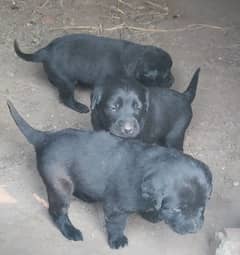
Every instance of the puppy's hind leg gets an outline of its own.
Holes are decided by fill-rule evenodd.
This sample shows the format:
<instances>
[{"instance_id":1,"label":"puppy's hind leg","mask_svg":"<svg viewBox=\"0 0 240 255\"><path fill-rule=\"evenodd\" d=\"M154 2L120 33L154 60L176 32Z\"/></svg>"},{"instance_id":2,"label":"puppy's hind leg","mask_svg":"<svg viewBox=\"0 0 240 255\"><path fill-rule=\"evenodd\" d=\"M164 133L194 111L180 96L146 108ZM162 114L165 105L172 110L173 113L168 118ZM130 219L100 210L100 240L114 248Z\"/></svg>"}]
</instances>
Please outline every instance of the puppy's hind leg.
<instances>
[{"instance_id":1,"label":"puppy's hind leg","mask_svg":"<svg viewBox=\"0 0 240 255\"><path fill-rule=\"evenodd\" d=\"M51 73L48 76L49 81L58 89L61 102L68 107L72 109L81 113L85 113L89 112L89 108L85 105L76 101L74 98L74 90L75 86L72 82L60 77L55 75ZM48 73L50 73L49 70Z\"/></svg>"},{"instance_id":2,"label":"puppy's hind leg","mask_svg":"<svg viewBox=\"0 0 240 255\"><path fill-rule=\"evenodd\" d=\"M57 179L57 182L50 184L48 182L47 189L49 204L49 212L54 222L61 232L67 239L76 241L80 240L84 240L83 239L81 232L73 226L68 216L68 211L70 203L71 196L73 191L73 185L71 181L67 179L63 178L59 179Z\"/></svg>"},{"instance_id":3,"label":"puppy's hind leg","mask_svg":"<svg viewBox=\"0 0 240 255\"><path fill-rule=\"evenodd\" d=\"M74 89L67 87L63 88L62 86L60 89L59 87L59 94L60 98L63 103L64 104L72 109L81 113L85 113L89 112L89 108L85 105L76 101L74 98Z\"/></svg>"}]
</instances>

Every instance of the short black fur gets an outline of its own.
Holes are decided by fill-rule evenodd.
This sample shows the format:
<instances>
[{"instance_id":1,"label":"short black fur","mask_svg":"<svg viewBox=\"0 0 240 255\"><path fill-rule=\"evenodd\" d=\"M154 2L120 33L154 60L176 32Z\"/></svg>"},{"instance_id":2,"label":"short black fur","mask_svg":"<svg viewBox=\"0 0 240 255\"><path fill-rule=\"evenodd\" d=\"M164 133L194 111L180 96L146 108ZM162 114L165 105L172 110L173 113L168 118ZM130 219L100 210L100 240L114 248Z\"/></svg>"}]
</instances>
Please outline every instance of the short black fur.
<instances>
[{"instance_id":1,"label":"short black fur","mask_svg":"<svg viewBox=\"0 0 240 255\"><path fill-rule=\"evenodd\" d=\"M61 101L67 106L79 112L84 113L89 111L87 106L78 102L74 98L74 87L78 84L93 88L97 82L107 75L118 75L123 72L126 76L134 77L146 86L157 86L168 87L172 85L174 79L171 73L172 60L169 54L160 48L152 46L142 45L123 40L120 40L84 34L74 34L61 37L54 40L48 45L32 54L23 53L15 40L14 44L14 48L17 55L26 61L39 62L43 63L44 68L48 76L49 81L58 89ZM114 80L112 85L114 87Z\"/></svg>"},{"instance_id":2,"label":"short black fur","mask_svg":"<svg viewBox=\"0 0 240 255\"><path fill-rule=\"evenodd\" d=\"M18 113L12 104L8 102L9 109L14 120L21 131L35 148L37 160L37 168L46 186L49 204L49 212L56 225L65 237L71 240L83 240L81 232L73 226L68 216L68 210L72 194L91 202L96 201L101 201L103 205L109 244L111 248L118 248L127 245L128 240L124 233L128 215L135 212L140 213L146 219L152 222L163 220L175 231L181 234L191 233L199 230L203 224L205 205L211 194L212 186L212 179L211 172L205 164L179 151L158 146L148 145L136 140L121 139L103 131L99 132L68 129L56 132L43 132L35 130L26 123Z\"/></svg>"},{"instance_id":3,"label":"short black fur","mask_svg":"<svg viewBox=\"0 0 240 255\"><path fill-rule=\"evenodd\" d=\"M91 118L93 126L95 130L106 130L117 136L127 138L137 138L147 143L154 143L171 148L175 148L179 150L183 150L185 132L189 125L192 118L192 111L191 104L195 97L200 69L197 69L186 91L182 93L166 88L153 87L145 88L136 81L127 79L119 78L117 76L103 80L101 85L94 89L92 95L92 109ZM118 89L111 87L113 79L118 86Z\"/></svg>"}]
</instances>

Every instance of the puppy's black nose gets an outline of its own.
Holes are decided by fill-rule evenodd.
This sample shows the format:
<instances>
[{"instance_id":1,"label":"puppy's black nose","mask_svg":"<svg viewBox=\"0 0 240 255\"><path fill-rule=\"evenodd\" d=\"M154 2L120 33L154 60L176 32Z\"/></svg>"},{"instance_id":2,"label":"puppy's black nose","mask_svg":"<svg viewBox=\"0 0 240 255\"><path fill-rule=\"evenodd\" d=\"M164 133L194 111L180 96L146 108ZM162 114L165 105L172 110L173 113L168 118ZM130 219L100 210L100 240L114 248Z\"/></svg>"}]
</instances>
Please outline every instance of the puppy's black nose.
<instances>
[{"instance_id":1,"label":"puppy's black nose","mask_svg":"<svg viewBox=\"0 0 240 255\"><path fill-rule=\"evenodd\" d=\"M125 125L123 127L123 132L126 134L132 134L134 131L134 125L133 125L130 123L125 123Z\"/></svg>"}]
</instances>

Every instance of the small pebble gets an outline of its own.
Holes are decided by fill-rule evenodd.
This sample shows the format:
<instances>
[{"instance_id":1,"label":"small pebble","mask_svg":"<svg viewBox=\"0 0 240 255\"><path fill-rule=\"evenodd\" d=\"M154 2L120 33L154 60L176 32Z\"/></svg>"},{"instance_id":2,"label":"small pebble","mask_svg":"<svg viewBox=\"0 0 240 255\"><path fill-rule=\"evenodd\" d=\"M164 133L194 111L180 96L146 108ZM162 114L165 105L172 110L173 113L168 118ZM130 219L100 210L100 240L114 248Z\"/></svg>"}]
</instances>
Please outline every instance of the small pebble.
<instances>
[{"instance_id":1,"label":"small pebble","mask_svg":"<svg viewBox=\"0 0 240 255\"><path fill-rule=\"evenodd\" d=\"M35 25L37 24L36 21L32 20L28 22L30 23L28 24Z\"/></svg>"},{"instance_id":2,"label":"small pebble","mask_svg":"<svg viewBox=\"0 0 240 255\"><path fill-rule=\"evenodd\" d=\"M222 241L223 240L225 236L223 232L217 232L215 235L216 239L220 241Z\"/></svg>"},{"instance_id":3,"label":"small pebble","mask_svg":"<svg viewBox=\"0 0 240 255\"><path fill-rule=\"evenodd\" d=\"M233 184L234 188L235 187L239 186L239 182L238 181L234 181Z\"/></svg>"},{"instance_id":4,"label":"small pebble","mask_svg":"<svg viewBox=\"0 0 240 255\"><path fill-rule=\"evenodd\" d=\"M10 77L14 77L14 73L12 72L8 72L8 76Z\"/></svg>"},{"instance_id":5,"label":"small pebble","mask_svg":"<svg viewBox=\"0 0 240 255\"><path fill-rule=\"evenodd\" d=\"M175 14L171 17L174 19L176 19L180 17L180 14L176 13L178 14Z\"/></svg>"},{"instance_id":6,"label":"small pebble","mask_svg":"<svg viewBox=\"0 0 240 255\"><path fill-rule=\"evenodd\" d=\"M17 5L15 1L12 1L10 8L13 10L18 10L20 7Z\"/></svg>"},{"instance_id":7,"label":"small pebble","mask_svg":"<svg viewBox=\"0 0 240 255\"><path fill-rule=\"evenodd\" d=\"M34 38L31 40L31 44L38 44L39 43L39 39L38 38Z\"/></svg>"}]
</instances>

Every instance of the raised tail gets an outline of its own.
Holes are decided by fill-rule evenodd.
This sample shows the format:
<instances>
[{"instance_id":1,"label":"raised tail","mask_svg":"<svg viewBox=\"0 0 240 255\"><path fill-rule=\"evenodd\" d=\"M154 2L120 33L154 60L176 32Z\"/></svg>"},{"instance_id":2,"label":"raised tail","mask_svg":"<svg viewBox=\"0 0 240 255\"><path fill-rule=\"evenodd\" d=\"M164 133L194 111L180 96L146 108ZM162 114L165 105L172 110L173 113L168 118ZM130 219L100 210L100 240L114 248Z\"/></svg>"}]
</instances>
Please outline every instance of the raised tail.
<instances>
[{"instance_id":1,"label":"raised tail","mask_svg":"<svg viewBox=\"0 0 240 255\"><path fill-rule=\"evenodd\" d=\"M14 49L16 53L18 56L26 61L37 62L43 62L46 58L46 53L44 48L39 50L34 53L30 54L25 53L21 51L18 44L16 40L14 40Z\"/></svg>"},{"instance_id":2,"label":"raised tail","mask_svg":"<svg viewBox=\"0 0 240 255\"><path fill-rule=\"evenodd\" d=\"M192 103L193 99L194 100L196 93L197 86L199 77L200 69L199 67L195 72L190 83L188 87L183 93L183 94L187 99L189 101Z\"/></svg>"},{"instance_id":3,"label":"raised tail","mask_svg":"<svg viewBox=\"0 0 240 255\"><path fill-rule=\"evenodd\" d=\"M10 113L16 124L25 137L27 138L28 142L35 146L41 145L44 142L47 135L45 132L39 131L31 127L20 115L17 111L12 103L8 100L7 103Z\"/></svg>"}]
</instances>

